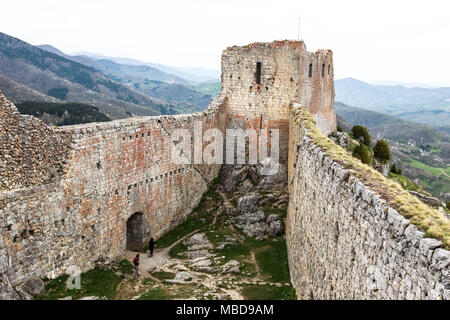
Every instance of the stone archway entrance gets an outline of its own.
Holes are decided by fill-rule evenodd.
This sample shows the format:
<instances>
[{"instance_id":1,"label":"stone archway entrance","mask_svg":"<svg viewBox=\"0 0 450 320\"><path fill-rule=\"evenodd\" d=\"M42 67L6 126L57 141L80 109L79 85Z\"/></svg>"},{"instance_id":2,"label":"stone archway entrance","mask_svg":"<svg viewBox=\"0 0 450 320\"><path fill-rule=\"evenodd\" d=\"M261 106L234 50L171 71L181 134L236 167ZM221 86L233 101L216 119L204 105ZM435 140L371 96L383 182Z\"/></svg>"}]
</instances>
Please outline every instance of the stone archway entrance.
<instances>
[{"instance_id":1,"label":"stone archway entrance","mask_svg":"<svg viewBox=\"0 0 450 320\"><path fill-rule=\"evenodd\" d=\"M126 249L134 251L143 251L146 244L150 237L150 229L143 213L137 212L131 216L127 221L127 240Z\"/></svg>"}]
</instances>

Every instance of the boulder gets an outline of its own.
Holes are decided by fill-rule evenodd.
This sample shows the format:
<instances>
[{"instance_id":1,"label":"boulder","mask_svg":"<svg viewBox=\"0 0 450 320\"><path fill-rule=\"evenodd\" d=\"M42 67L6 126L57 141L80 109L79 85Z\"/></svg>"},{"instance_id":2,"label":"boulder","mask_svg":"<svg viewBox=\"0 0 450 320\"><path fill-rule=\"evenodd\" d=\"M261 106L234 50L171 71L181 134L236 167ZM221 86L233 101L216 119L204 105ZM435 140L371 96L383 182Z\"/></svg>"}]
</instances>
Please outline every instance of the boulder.
<instances>
[{"instance_id":1,"label":"boulder","mask_svg":"<svg viewBox=\"0 0 450 320\"><path fill-rule=\"evenodd\" d=\"M11 285L8 278L6 274L0 274L0 300L20 300L21 298Z\"/></svg>"},{"instance_id":2,"label":"boulder","mask_svg":"<svg viewBox=\"0 0 450 320\"><path fill-rule=\"evenodd\" d=\"M253 187L253 184L250 179L245 179L242 184L238 189L238 192L243 194L247 193L251 191Z\"/></svg>"},{"instance_id":3,"label":"boulder","mask_svg":"<svg viewBox=\"0 0 450 320\"><path fill-rule=\"evenodd\" d=\"M267 231L268 229L268 234L269 236L274 237L281 233L283 230L283 225L280 219L269 223L268 226Z\"/></svg>"},{"instance_id":4,"label":"boulder","mask_svg":"<svg viewBox=\"0 0 450 320\"><path fill-rule=\"evenodd\" d=\"M256 193L250 193L246 195L239 198L237 202L237 206L238 210L244 213L252 212L256 210L258 205L258 203L262 196L260 194Z\"/></svg>"},{"instance_id":5,"label":"boulder","mask_svg":"<svg viewBox=\"0 0 450 320\"><path fill-rule=\"evenodd\" d=\"M243 228L243 232L247 235L251 237L261 237L265 234L267 230L266 225L264 222L257 222L255 223L247 223Z\"/></svg>"},{"instance_id":6,"label":"boulder","mask_svg":"<svg viewBox=\"0 0 450 320\"><path fill-rule=\"evenodd\" d=\"M276 221L281 220L281 217L276 214L271 214L267 217L266 222L267 224L271 224L269 223Z\"/></svg>"},{"instance_id":7,"label":"boulder","mask_svg":"<svg viewBox=\"0 0 450 320\"><path fill-rule=\"evenodd\" d=\"M258 172L260 179L254 190L269 190L276 189L284 187L287 183L287 167L283 164L277 164L272 161L269 158L268 161L257 165Z\"/></svg>"},{"instance_id":8,"label":"boulder","mask_svg":"<svg viewBox=\"0 0 450 320\"><path fill-rule=\"evenodd\" d=\"M219 173L219 178L224 187L225 192L231 192L235 191L237 185L242 182L247 178L249 170L247 166L224 165L223 165Z\"/></svg>"},{"instance_id":9,"label":"boulder","mask_svg":"<svg viewBox=\"0 0 450 320\"><path fill-rule=\"evenodd\" d=\"M260 222L264 222L266 219L265 214L262 210L258 210L258 211L252 213L248 213L240 215L236 217L236 223L240 225L251 223Z\"/></svg>"},{"instance_id":10,"label":"boulder","mask_svg":"<svg viewBox=\"0 0 450 320\"><path fill-rule=\"evenodd\" d=\"M211 244L207 238L206 237L205 233L197 233L188 238L184 240L183 239L183 244L191 251L197 250L204 249L212 248Z\"/></svg>"},{"instance_id":11,"label":"boulder","mask_svg":"<svg viewBox=\"0 0 450 320\"><path fill-rule=\"evenodd\" d=\"M193 280L194 276L192 273L184 271L177 273L174 279L165 279L165 282L172 283L185 283Z\"/></svg>"},{"instance_id":12,"label":"boulder","mask_svg":"<svg viewBox=\"0 0 450 320\"><path fill-rule=\"evenodd\" d=\"M230 260L230 261L226 263L226 264L222 266L222 272L231 273L239 273L239 267L240 263L238 261L234 260Z\"/></svg>"},{"instance_id":13,"label":"boulder","mask_svg":"<svg viewBox=\"0 0 450 320\"><path fill-rule=\"evenodd\" d=\"M31 300L36 297L38 297L45 294L46 293L44 280L39 279L30 279L25 282L17 286L16 289L17 292L23 300Z\"/></svg>"}]
</instances>

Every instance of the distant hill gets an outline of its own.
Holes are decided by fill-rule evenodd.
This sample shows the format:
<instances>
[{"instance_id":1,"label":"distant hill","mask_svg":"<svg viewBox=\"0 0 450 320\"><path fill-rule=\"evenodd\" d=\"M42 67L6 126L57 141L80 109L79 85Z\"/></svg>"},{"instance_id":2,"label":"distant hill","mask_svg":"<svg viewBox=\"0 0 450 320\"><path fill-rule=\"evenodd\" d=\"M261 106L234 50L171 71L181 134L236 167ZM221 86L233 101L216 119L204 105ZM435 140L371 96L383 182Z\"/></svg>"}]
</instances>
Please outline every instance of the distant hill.
<instances>
[{"instance_id":1,"label":"distant hill","mask_svg":"<svg viewBox=\"0 0 450 320\"><path fill-rule=\"evenodd\" d=\"M404 170L404 174L413 180L420 183L427 191L443 200L450 200L450 135L436 129L436 128L403 120L396 117L376 112L353 107L344 104L340 102L335 102L335 111L337 115L338 125L342 126L342 120L353 125L359 124L368 127L371 134L375 139L373 140L385 139L390 143L393 161L399 163Z\"/></svg>"},{"instance_id":2,"label":"distant hill","mask_svg":"<svg viewBox=\"0 0 450 320\"><path fill-rule=\"evenodd\" d=\"M13 37L0 33L0 74L18 83L41 93L64 101L86 103L94 105L112 118L123 118L133 114L142 115L158 115L168 107L165 103L152 98L110 79L95 69L31 45Z\"/></svg>"},{"instance_id":3,"label":"distant hill","mask_svg":"<svg viewBox=\"0 0 450 320\"><path fill-rule=\"evenodd\" d=\"M114 74L122 76L122 78L128 78L136 80L146 80L144 79L162 81L171 83L188 84L188 81L175 75L169 74L152 67L144 65L130 65L120 64L115 62L111 60L104 59L96 60L102 67L100 68L105 72Z\"/></svg>"},{"instance_id":4,"label":"distant hill","mask_svg":"<svg viewBox=\"0 0 450 320\"><path fill-rule=\"evenodd\" d=\"M7 98L15 103L22 101L27 101L32 100L30 101L45 102L56 102L61 101L54 97L48 96L41 93L16 82L4 76L0 75L0 89Z\"/></svg>"},{"instance_id":5,"label":"distant hill","mask_svg":"<svg viewBox=\"0 0 450 320\"><path fill-rule=\"evenodd\" d=\"M211 97L210 95L205 95L184 85L178 84L170 84L165 82L152 80L145 80L143 81L129 81L129 84L133 86L136 90L140 91L150 96L174 103L179 103L183 109L183 105L192 111L200 111L205 109L209 104Z\"/></svg>"},{"instance_id":6,"label":"distant hill","mask_svg":"<svg viewBox=\"0 0 450 320\"><path fill-rule=\"evenodd\" d=\"M82 51L83 52L74 53L74 55L78 55L87 56L92 58L96 60L105 59L113 61L120 64L131 65L144 65L152 67L169 74L175 75L191 82L198 82L196 83L204 82L212 80L216 81L220 79L220 71L216 70L201 68L197 68L177 67L169 66L162 64L149 62L145 62L135 59L130 58L114 57L106 56L101 54Z\"/></svg>"},{"instance_id":7,"label":"distant hill","mask_svg":"<svg viewBox=\"0 0 450 320\"><path fill-rule=\"evenodd\" d=\"M41 45L40 48L96 69L109 78L135 90L154 98L168 103L172 105L165 109L163 113L189 113L204 110L209 103L211 95L198 91L196 87L202 85L184 79L175 75L167 73L136 60L127 58L115 58L105 59L103 55L82 56L84 55L72 56L68 55L50 45Z\"/></svg>"},{"instance_id":8,"label":"distant hill","mask_svg":"<svg viewBox=\"0 0 450 320\"><path fill-rule=\"evenodd\" d=\"M209 95L213 97L217 97L220 94L221 90L221 81L215 81L211 80L211 81L204 82L191 86L193 89L198 91L206 95Z\"/></svg>"},{"instance_id":9,"label":"distant hill","mask_svg":"<svg viewBox=\"0 0 450 320\"><path fill-rule=\"evenodd\" d=\"M351 78L335 80L336 101L361 108L396 116L402 119L416 122L438 127L445 127L450 126L450 88L410 88L402 86L374 85Z\"/></svg>"},{"instance_id":10,"label":"distant hill","mask_svg":"<svg viewBox=\"0 0 450 320\"><path fill-rule=\"evenodd\" d=\"M46 124L60 126L96 122L101 122L110 121L111 119L101 112L95 107L89 105L77 103L52 103L46 102L24 101L26 102L17 103L16 106L20 113L34 116L44 121Z\"/></svg>"}]
</instances>

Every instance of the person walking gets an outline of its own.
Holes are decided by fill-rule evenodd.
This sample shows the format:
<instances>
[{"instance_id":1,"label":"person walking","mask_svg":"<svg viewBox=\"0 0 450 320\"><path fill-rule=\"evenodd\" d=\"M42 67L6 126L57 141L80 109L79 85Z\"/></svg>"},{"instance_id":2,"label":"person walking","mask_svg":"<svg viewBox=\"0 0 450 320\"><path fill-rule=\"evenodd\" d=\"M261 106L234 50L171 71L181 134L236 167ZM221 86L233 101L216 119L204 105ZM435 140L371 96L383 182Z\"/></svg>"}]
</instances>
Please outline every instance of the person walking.
<instances>
[{"instance_id":1,"label":"person walking","mask_svg":"<svg viewBox=\"0 0 450 320\"><path fill-rule=\"evenodd\" d=\"M139 268L140 260L140 256L138 253L133 259L133 263L135 270L135 277L136 279L139 275Z\"/></svg>"},{"instance_id":2,"label":"person walking","mask_svg":"<svg viewBox=\"0 0 450 320\"><path fill-rule=\"evenodd\" d=\"M155 243L154 245L154 240L152 237L149 242L149 251L150 255L148 256L152 257L153 255L154 247Z\"/></svg>"}]
</instances>

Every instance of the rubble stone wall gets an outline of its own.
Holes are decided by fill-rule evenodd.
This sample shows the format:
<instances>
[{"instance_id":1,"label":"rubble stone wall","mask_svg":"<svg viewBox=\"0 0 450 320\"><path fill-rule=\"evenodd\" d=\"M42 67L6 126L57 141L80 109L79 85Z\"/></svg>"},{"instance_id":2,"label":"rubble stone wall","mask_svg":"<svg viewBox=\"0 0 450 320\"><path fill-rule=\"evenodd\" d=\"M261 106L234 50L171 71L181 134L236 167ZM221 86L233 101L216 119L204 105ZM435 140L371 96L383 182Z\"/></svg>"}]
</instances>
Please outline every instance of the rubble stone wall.
<instances>
[{"instance_id":1,"label":"rubble stone wall","mask_svg":"<svg viewBox=\"0 0 450 320\"><path fill-rule=\"evenodd\" d=\"M171 160L171 152L174 145L171 135L175 129L187 129L194 137L194 124L201 123L204 131L210 128L224 128L223 101L219 99L212 102L208 111L189 115L139 117L109 122L70 126L53 129L47 127L37 119L33 119L43 131L68 148L60 170L50 181L44 180L31 186L27 183L17 189L0 191L0 274L6 275L12 287L30 278L54 277L66 272L69 266L75 265L85 270L92 268L97 260L111 261L123 255L126 247L126 223L128 218L138 212L144 214L149 226L148 235L157 238L184 219L197 205L211 180L217 177L221 165L195 165L177 164ZM40 142L40 148L28 148L27 144L18 147L38 158L51 156L50 151ZM15 133L15 138L20 141L26 137L18 137L27 131ZM10 106L12 116L16 116L14 107ZM61 162L62 155L54 161Z\"/></svg>"},{"instance_id":2,"label":"rubble stone wall","mask_svg":"<svg viewBox=\"0 0 450 320\"><path fill-rule=\"evenodd\" d=\"M442 243L435 239L425 237L423 232L401 215L367 185L351 174L344 163L332 160L308 135L308 131L301 122L297 121L292 110L290 124L291 132L289 173L288 177L290 197L286 227L286 235L291 278L299 299L450 299L450 252L442 248Z\"/></svg>"}]
</instances>

